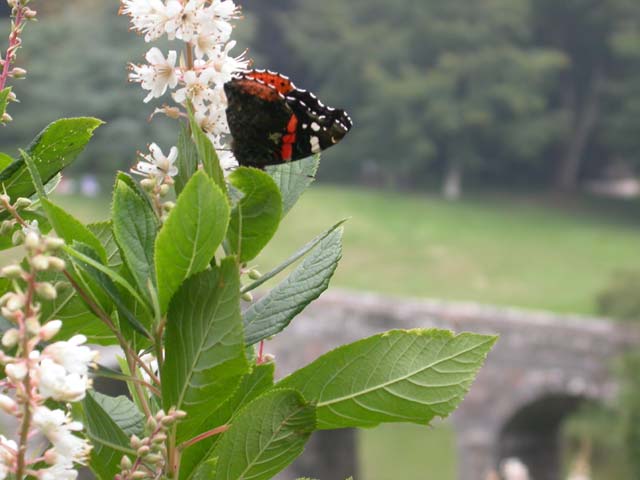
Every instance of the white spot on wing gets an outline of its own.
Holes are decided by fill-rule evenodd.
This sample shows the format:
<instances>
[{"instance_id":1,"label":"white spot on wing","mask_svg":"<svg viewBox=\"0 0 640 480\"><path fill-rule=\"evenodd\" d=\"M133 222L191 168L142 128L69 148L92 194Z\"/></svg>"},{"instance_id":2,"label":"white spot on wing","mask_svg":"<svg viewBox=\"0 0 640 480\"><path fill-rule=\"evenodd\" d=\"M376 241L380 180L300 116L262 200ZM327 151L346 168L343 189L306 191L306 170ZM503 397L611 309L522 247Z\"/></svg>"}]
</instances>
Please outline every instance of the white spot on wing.
<instances>
[{"instance_id":1,"label":"white spot on wing","mask_svg":"<svg viewBox=\"0 0 640 480\"><path fill-rule=\"evenodd\" d=\"M314 132L318 132L320 129L321 128L319 124L315 122L314 121L311 125L311 128Z\"/></svg>"},{"instance_id":2,"label":"white spot on wing","mask_svg":"<svg viewBox=\"0 0 640 480\"><path fill-rule=\"evenodd\" d=\"M320 146L319 138L316 136L312 136L310 137L311 149L312 153L319 153L321 149Z\"/></svg>"}]
</instances>

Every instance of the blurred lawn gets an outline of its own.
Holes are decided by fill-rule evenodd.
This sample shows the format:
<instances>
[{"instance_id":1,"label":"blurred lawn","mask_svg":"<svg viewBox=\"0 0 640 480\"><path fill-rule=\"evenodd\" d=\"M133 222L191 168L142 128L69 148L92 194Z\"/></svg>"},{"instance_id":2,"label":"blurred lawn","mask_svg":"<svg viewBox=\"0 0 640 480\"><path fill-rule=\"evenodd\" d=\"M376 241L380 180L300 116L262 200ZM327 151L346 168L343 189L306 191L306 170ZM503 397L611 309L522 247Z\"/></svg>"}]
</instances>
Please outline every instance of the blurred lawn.
<instances>
[{"instance_id":1,"label":"blurred lawn","mask_svg":"<svg viewBox=\"0 0 640 480\"><path fill-rule=\"evenodd\" d=\"M387 294L471 301L586 314L595 314L595 297L618 271L640 269L640 215L625 212L638 205L601 202L556 206L529 198L506 196L484 196L453 203L432 197L336 187L315 186L306 194L284 221L274 240L255 262L262 271L268 270L316 235L339 219L351 217L345 228L344 255L332 286L382 292ZM57 201L85 220L106 219L108 205L106 200L58 196Z\"/></svg>"},{"instance_id":2,"label":"blurred lawn","mask_svg":"<svg viewBox=\"0 0 640 480\"><path fill-rule=\"evenodd\" d=\"M345 228L344 256L332 285L356 289L378 291L388 294L472 301L587 314L595 313L594 297L618 270L640 269L640 220L637 204L580 200L570 204L555 205L546 200L505 195L483 196L450 203L435 197L389 193L350 188L314 186L284 221L275 239L256 261L260 270L267 271L323 230L342 218L351 217ZM435 480L454 480L456 467L453 430L446 424L433 429L408 425L389 425L362 432L360 445L361 477L370 480L391 480L397 478ZM107 218L108 200L101 198L57 197L56 201L86 221Z\"/></svg>"}]
</instances>

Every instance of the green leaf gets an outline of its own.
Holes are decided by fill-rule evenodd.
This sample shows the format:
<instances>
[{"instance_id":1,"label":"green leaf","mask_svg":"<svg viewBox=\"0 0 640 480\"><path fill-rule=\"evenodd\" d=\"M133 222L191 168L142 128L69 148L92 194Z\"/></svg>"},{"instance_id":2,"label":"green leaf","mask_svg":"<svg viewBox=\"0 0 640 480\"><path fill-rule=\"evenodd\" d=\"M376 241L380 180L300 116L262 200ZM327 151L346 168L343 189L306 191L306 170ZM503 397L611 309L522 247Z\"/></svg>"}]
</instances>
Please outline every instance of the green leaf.
<instances>
[{"instance_id":1,"label":"green leaf","mask_svg":"<svg viewBox=\"0 0 640 480\"><path fill-rule=\"evenodd\" d=\"M122 296L112 279L120 279L121 284L129 284L123 279L110 269L99 262L95 254L91 248L83 244L75 244L70 248L65 246L65 251L71 255L74 263L96 284L101 288L103 293L106 294L116 307L120 316L124 318L133 329L147 338L151 338L146 326L141 323L138 316L133 313L129 308L126 301ZM129 292L133 291L132 286L128 285ZM142 304L142 300L138 296L137 300Z\"/></svg>"},{"instance_id":2,"label":"green leaf","mask_svg":"<svg viewBox=\"0 0 640 480\"><path fill-rule=\"evenodd\" d=\"M162 372L162 395L165 408L173 406L188 413L188 417L178 425L178 436L180 442L196 434L204 419L231 395L248 369L248 364L245 355L239 300L239 272L233 256L222 260L221 266L201 273L188 279L172 299L168 313L165 345L166 357Z\"/></svg>"},{"instance_id":3,"label":"green leaf","mask_svg":"<svg viewBox=\"0 0 640 480\"><path fill-rule=\"evenodd\" d=\"M129 437L123 428L112 417L111 413L115 411L120 413L121 403L114 399L90 390L82 403L83 411L85 432L93 446L89 465L93 472L102 480L112 480L120 470L119 464L124 454L133 459L136 455L130 446ZM130 426L136 424L135 418L139 418L140 413L134 405L129 405L129 416L118 415L120 421L131 419L125 423Z\"/></svg>"},{"instance_id":4,"label":"green leaf","mask_svg":"<svg viewBox=\"0 0 640 480\"><path fill-rule=\"evenodd\" d=\"M212 179L222 192L226 194L226 184L223 171L221 167L217 153L211 141L202 129L196 120L192 108L189 104L188 109L191 130L194 144L195 144L199 159L203 166L204 171Z\"/></svg>"},{"instance_id":5,"label":"green leaf","mask_svg":"<svg viewBox=\"0 0 640 480\"><path fill-rule=\"evenodd\" d=\"M174 177L176 194L180 194L193 174L196 172L198 163L198 152L194 143L191 138L189 126L182 124L177 146L178 150L178 156L176 164L179 173Z\"/></svg>"},{"instance_id":6,"label":"green leaf","mask_svg":"<svg viewBox=\"0 0 640 480\"><path fill-rule=\"evenodd\" d=\"M73 162L91 138L95 129L103 123L99 119L88 118L74 118L57 120L45 128L34 140L27 150L27 154L33 159L42 180L45 184L64 168ZM9 195L13 199L20 197L29 197L36 192L26 165L23 159L18 159L0 173L0 185L3 185Z\"/></svg>"},{"instance_id":7,"label":"green leaf","mask_svg":"<svg viewBox=\"0 0 640 480\"><path fill-rule=\"evenodd\" d=\"M408 331L396 330L374 336L338 348L322 356L309 365L295 372L276 385L281 387L298 389L306 399L316 404L319 429L331 429L355 427L372 427L384 422L408 422L427 424L436 416L445 417L454 411L466 393L497 337L465 333L455 336L452 332L433 329L417 329Z\"/></svg>"},{"instance_id":8,"label":"green leaf","mask_svg":"<svg viewBox=\"0 0 640 480\"><path fill-rule=\"evenodd\" d=\"M155 283L154 258L154 244L158 228L158 222L155 214L148 203L143 199L123 181L118 180L115 184L112 209L113 227L113 232L118 245L140 292L144 292L146 297L149 297L148 286L149 279Z\"/></svg>"},{"instance_id":9,"label":"green leaf","mask_svg":"<svg viewBox=\"0 0 640 480\"><path fill-rule=\"evenodd\" d=\"M134 434L140 438L144 438L145 417L143 413L137 409L136 405L125 396L112 397L93 390L92 397L127 436L127 438Z\"/></svg>"},{"instance_id":10,"label":"green leaf","mask_svg":"<svg viewBox=\"0 0 640 480\"><path fill-rule=\"evenodd\" d=\"M346 222L346 219L335 224L329 229L309 242L281 264L263 275L257 280L247 285L241 289L241 293L245 293L254 290L266 282L273 278L313 250L317 245L331 234Z\"/></svg>"},{"instance_id":11,"label":"green leaf","mask_svg":"<svg viewBox=\"0 0 640 480\"><path fill-rule=\"evenodd\" d=\"M275 364L268 363L253 367L252 371L244 376L239 386L231 397L208 417L198 430L205 431L227 424L236 412L273 386ZM189 479L191 474L201 462L210 457L212 450L220 436L214 436L200 441L191 446L183 452L180 465L180 478Z\"/></svg>"},{"instance_id":12,"label":"green leaf","mask_svg":"<svg viewBox=\"0 0 640 480\"><path fill-rule=\"evenodd\" d=\"M238 254L241 262L245 262L255 258L271 239L277 230L282 214L282 200L279 189L271 177L262 171L254 168L240 167L233 172L229 177L231 184L242 193L242 197L232 210L228 236L229 245L232 251Z\"/></svg>"},{"instance_id":13,"label":"green leaf","mask_svg":"<svg viewBox=\"0 0 640 480\"><path fill-rule=\"evenodd\" d=\"M57 283L58 297L52 301L42 302L41 307L41 324L53 320L58 319L62 321L62 328L56 336L57 340L65 340L77 334L84 334L92 344L108 345L116 343L116 338L103 321L96 317L69 283L65 281L65 277L61 274L47 274L43 272L41 280Z\"/></svg>"},{"instance_id":14,"label":"green leaf","mask_svg":"<svg viewBox=\"0 0 640 480\"><path fill-rule=\"evenodd\" d=\"M229 220L229 207L225 196L205 173L199 171L194 174L177 200L176 205L171 211L156 240L155 264L161 309L165 312L171 298L186 278L207 268L226 232Z\"/></svg>"},{"instance_id":15,"label":"green leaf","mask_svg":"<svg viewBox=\"0 0 640 480\"><path fill-rule=\"evenodd\" d=\"M281 192L283 204L283 217L287 214L298 200L302 194L313 182L319 166L320 159L319 154L302 160L267 166L265 170L274 180Z\"/></svg>"},{"instance_id":16,"label":"green leaf","mask_svg":"<svg viewBox=\"0 0 640 480\"><path fill-rule=\"evenodd\" d=\"M122 261L119 248L115 240L112 228L112 221L101 221L103 222L98 222L87 225L87 227L98 239L105 249L107 257L107 264L110 268L115 269L122 265Z\"/></svg>"},{"instance_id":17,"label":"green leaf","mask_svg":"<svg viewBox=\"0 0 640 480\"><path fill-rule=\"evenodd\" d=\"M302 453L304 446L315 427L314 407L305 401L298 391L286 389L278 389L266 393L249 404L234 419L230 429L225 432L213 452L212 458L218 458L214 480L267 480L272 478Z\"/></svg>"},{"instance_id":18,"label":"green leaf","mask_svg":"<svg viewBox=\"0 0 640 480\"><path fill-rule=\"evenodd\" d=\"M335 271L342 254L342 237L343 229L339 227L319 242L309 255L303 261L287 278L273 289L265 296L248 308L243 314L246 341L247 345L251 345L278 333L286 327L296 315L328 288L329 282Z\"/></svg>"},{"instance_id":19,"label":"green leaf","mask_svg":"<svg viewBox=\"0 0 640 480\"><path fill-rule=\"evenodd\" d=\"M12 157L5 153L0 153L0 172L7 168L10 165L15 161Z\"/></svg>"},{"instance_id":20,"label":"green leaf","mask_svg":"<svg viewBox=\"0 0 640 480\"><path fill-rule=\"evenodd\" d=\"M88 228L66 211L45 198L41 198L42 205L52 227L59 236L64 239L67 244L71 244L75 241L88 245L98 254L101 261L106 262L107 255L105 249L102 244L94 234Z\"/></svg>"},{"instance_id":21,"label":"green leaf","mask_svg":"<svg viewBox=\"0 0 640 480\"><path fill-rule=\"evenodd\" d=\"M0 91L0 117L1 117L5 114L8 103L8 98L11 92L12 88L11 87L7 87Z\"/></svg>"},{"instance_id":22,"label":"green leaf","mask_svg":"<svg viewBox=\"0 0 640 480\"><path fill-rule=\"evenodd\" d=\"M34 161L24 150L20 149L20 154L26 165L32 180L33 185L35 189L39 199L46 198L47 196L46 192L36 165Z\"/></svg>"}]
</instances>

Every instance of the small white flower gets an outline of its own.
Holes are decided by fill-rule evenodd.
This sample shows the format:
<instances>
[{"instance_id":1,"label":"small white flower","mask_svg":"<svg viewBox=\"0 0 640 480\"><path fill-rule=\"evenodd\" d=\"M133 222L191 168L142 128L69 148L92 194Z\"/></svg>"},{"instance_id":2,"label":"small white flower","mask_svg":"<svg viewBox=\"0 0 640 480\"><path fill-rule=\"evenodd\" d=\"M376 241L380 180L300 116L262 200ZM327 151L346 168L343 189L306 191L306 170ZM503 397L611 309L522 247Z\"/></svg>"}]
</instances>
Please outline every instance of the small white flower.
<instances>
[{"instance_id":1,"label":"small white flower","mask_svg":"<svg viewBox=\"0 0 640 480\"><path fill-rule=\"evenodd\" d=\"M157 375L159 368L157 358L151 352L146 354L142 354L140 357L141 362L150 370ZM144 381L148 383L152 383L151 379L145 370L146 369L141 369L140 372L142 377Z\"/></svg>"},{"instance_id":2,"label":"small white flower","mask_svg":"<svg viewBox=\"0 0 640 480\"><path fill-rule=\"evenodd\" d=\"M205 0L187 0L186 3L182 3L178 0L170 0L167 4L167 12L170 18L165 25L165 31L170 39L176 38L190 43L198 33L200 26L199 19L198 21L200 11L204 7Z\"/></svg>"},{"instance_id":3,"label":"small white flower","mask_svg":"<svg viewBox=\"0 0 640 480\"><path fill-rule=\"evenodd\" d=\"M192 69L184 73L182 80L184 83L184 87L176 91L173 95L174 100L179 103L184 103L187 99L191 100L197 109L202 108L205 102L210 100L214 94L210 86L211 81L216 73L213 69L208 68L198 73Z\"/></svg>"},{"instance_id":4,"label":"small white flower","mask_svg":"<svg viewBox=\"0 0 640 480\"><path fill-rule=\"evenodd\" d=\"M226 117L225 107L215 108L212 103L209 109L203 112L202 110L197 111L195 116L197 122L203 130L206 133L216 138L229 133L228 123Z\"/></svg>"},{"instance_id":5,"label":"small white flower","mask_svg":"<svg viewBox=\"0 0 640 480\"><path fill-rule=\"evenodd\" d=\"M18 363L11 363L5 366L5 372L10 379L15 382L21 382L26 376L28 372L27 365L23 362Z\"/></svg>"},{"instance_id":6,"label":"small white flower","mask_svg":"<svg viewBox=\"0 0 640 480\"><path fill-rule=\"evenodd\" d=\"M26 225L22 226L22 231L27 235L31 232L32 232L38 235L39 238L40 234L40 230L39 227L38 220L34 220L30 221L26 221Z\"/></svg>"},{"instance_id":7,"label":"small white flower","mask_svg":"<svg viewBox=\"0 0 640 480\"><path fill-rule=\"evenodd\" d=\"M74 469L72 464L56 464L49 468L43 469L38 471L38 480L76 480L78 476L78 472Z\"/></svg>"},{"instance_id":8,"label":"small white flower","mask_svg":"<svg viewBox=\"0 0 640 480\"><path fill-rule=\"evenodd\" d=\"M56 463L66 464L77 463L85 463L91 449L90 444L85 440L76 436L71 432L81 431L83 427L80 422L74 421L62 410L51 410L44 406L40 406L35 409L33 416L33 424L51 443L55 449L56 457Z\"/></svg>"},{"instance_id":9,"label":"small white flower","mask_svg":"<svg viewBox=\"0 0 640 480\"><path fill-rule=\"evenodd\" d=\"M60 401L75 402L82 400L86 396L86 391L91 385L91 381L88 376L75 373L68 373L64 367L51 359L46 357L41 360L36 370L36 375L40 393L43 397Z\"/></svg>"},{"instance_id":10,"label":"small white flower","mask_svg":"<svg viewBox=\"0 0 640 480\"><path fill-rule=\"evenodd\" d=\"M133 29L145 35L145 41L148 42L155 40L162 36L166 31L166 26L175 12L171 10L160 0L122 0L122 4L121 13L129 15L133 25Z\"/></svg>"},{"instance_id":11,"label":"small white flower","mask_svg":"<svg viewBox=\"0 0 640 480\"><path fill-rule=\"evenodd\" d=\"M0 480L4 480L7 476L11 467L15 464L18 448L16 442L12 440L7 439L4 435L0 435Z\"/></svg>"},{"instance_id":12,"label":"small white flower","mask_svg":"<svg viewBox=\"0 0 640 480\"><path fill-rule=\"evenodd\" d=\"M135 167L131 171L133 173L148 177L152 177L162 181L167 177L173 177L178 174L178 169L175 165L178 155L178 151L175 146L171 147L169 155L165 156L160 148L157 144L154 143L149 146L150 154L141 156L144 160L137 163Z\"/></svg>"},{"instance_id":13,"label":"small white flower","mask_svg":"<svg viewBox=\"0 0 640 480\"><path fill-rule=\"evenodd\" d=\"M97 361L98 352L91 349L84 345L87 339L84 335L75 335L67 341L59 341L47 346L42 353L42 357L48 357L57 363L63 366L67 372L85 376L88 374L88 368Z\"/></svg>"},{"instance_id":14,"label":"small white flower","mask_svg":"<svg viewBox=\"0 0 640 480\"><path fill-rule=\"evenodd\" d=\"M175 88L178 82L178 77L176 73L176 67L177 55L176 51L169 51L166 60L159 48L153 47L147 53L145 57L149 64L141 65L130 64L130 67L132 71L129 75L130 80L134 82L140 83L142 88L150 92L144 100L145 103L154 98L158 98L165 94L168 88Z\"/></svg>"},{"instance_id":15,"label":"small white flower","mask_svg":"<svg viewBox=\"0 0 640 480\"><path fill-rule=\"evenodd\" d=\"M48 341L56 335L60 330L62 326L62 322L59 320L52 320L43 325L40 330L39 333L40 338L45 341Z\"/></svg>"},{"instance_id":16,"label":"small white flower","mask_svg":"<svg viewBox=\"0 0 640 480\"><path fill-rule=\"evenodd\" d=\"M220 165L225 175L226 176L239 166L239 164L232 152L229 150L221 150L217 152L218 154Z\"/></svg>"},{"instance_id":17,"label":"small white flower","mask_svg":"<svg viewBox=\"0 0 640 480\"><path fill-rule=\"evenodd\" d=\"M222 86L233 79L236 75L248 69L249 61L246 57L246 51L236 57L231 56L230 52L236 45L236 41L231 41L224 45L218 45L214 51L209 56L208 66L215 72L211 75L211 79L217 86Z\"/></svg>"}]
</instances>

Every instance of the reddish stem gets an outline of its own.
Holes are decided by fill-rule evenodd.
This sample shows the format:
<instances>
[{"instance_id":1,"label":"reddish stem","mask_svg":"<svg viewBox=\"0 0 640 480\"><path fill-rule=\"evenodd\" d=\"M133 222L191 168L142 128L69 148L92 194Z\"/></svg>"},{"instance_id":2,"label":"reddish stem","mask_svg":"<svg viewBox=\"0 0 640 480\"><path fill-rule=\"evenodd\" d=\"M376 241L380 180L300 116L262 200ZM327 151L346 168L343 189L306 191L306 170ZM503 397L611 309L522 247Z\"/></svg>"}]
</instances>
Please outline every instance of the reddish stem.
<instances>
[{"instance_id":1,"label":"reddish stem","mask_svg":"<svg viewBox=\"0 0 640 480\"><path fill-rule=\"evenodd\" d=\"M260 365L262 364L264 360L263 355L264 357L264 340L261 340L259 344L258 358L256 363L258 364L256 365Z\"/></svg>"},{"instance_id":2,"label":"reddish stem","mask_svg":"<svg viewBox=\"0 0 640 480\"><path fill-rule=\"evenodd\" d=\"M230 425L223 425L203 433L191 439L184 442L178 446L178 450L183 450L207 438L226 432L230 427Z\"/></svg>"},{"instance_id":3,"label":"reddish stem","mask_svg":"<svg viewBox=\"0 0 640 480\"><path fill-rule=\"evenodd\" d=\"M16 7L16 13L13 27L9 37L9 45L7 49L2 72L0 76L0 90L4 89L11 69L11 65L15 57L15 52L20 44L20 40L19 36L22 23L24 19L24 12L26 7L19 5L21 6Z\"/></svg>"}]
</instances>

